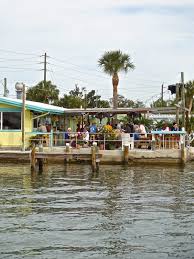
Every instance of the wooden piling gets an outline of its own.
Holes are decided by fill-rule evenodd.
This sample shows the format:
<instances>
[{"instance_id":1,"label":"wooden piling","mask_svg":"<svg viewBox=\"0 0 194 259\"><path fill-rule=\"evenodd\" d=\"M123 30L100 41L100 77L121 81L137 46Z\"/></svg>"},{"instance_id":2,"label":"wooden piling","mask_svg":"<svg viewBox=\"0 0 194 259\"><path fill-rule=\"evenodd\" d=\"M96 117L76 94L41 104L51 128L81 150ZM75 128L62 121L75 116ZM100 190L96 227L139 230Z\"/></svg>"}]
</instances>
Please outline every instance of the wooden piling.
<instances>
[{"instance_id":1,"label":"wooden piling","mask_svg":"<svg viewBox=\"0 0 194 259\"><path fill-rule=\"evenodd\" d=\"M187 150L185 146L185 141L186 143L185 139L185 135L181 135L180 137L180 141L181 155L181 162L182 164L186 164L187 160Z\"/></svg>"},{"instance_id":2,"label":"wooden piling","mask_svg":"<svg viewBox=\"0 0 194 259\"><path fill-rule=\"evenodd\" d=\"M156 147L156 140L154 139L152 140L151 141L151 150L154 151L155 151Z\"/></svg>"},{"instance_id":3,"label":"wooden piling","mask_svg":"<svg viewBox=\"0 0 194 259\"><path fill-rule=\"evenodd\" d=\"M31 151L31 170L34 171L36 170L36 163L35 152L36 148L34 144Z\"/></svg>"},{"instance_id":4,"label":"wooden piling","mask_svg":"<svg viewBox=\"0 0 194 259\"><path fill-rule=\"evenodd\" d=\"M96 163L96 150L95 146L91 146L91 151L92 165L92 170L95 171L96 171L97 168Z\"/></svg>"},{"instance_id":5,"label":"wooden piling","mask_svg":"<svg viewBox=\"0 0 194 259\"><path fill-rule=\"evenodd\" d=\"M38 166L39 172L42 172L43 170L43 159L42 158L38 158L37 160L38 162Z\"/></svg>"},{"instance_id":6,"label":"wooden piling","mask_svg":"<svg viewBox=\"0 0 194 259\"><path fill-rule=\"evenodd\" d=\"M40 172L44 171L43 170L43 166L44 162L43 158L39 158L37 159L39 171ZM43 152L43 146L41 143L39 146L39 152Z\"/></svg>"},{"instance_id":7,"label":"wooden piling","mask_svg":"<svg viewBox=\"0 0 194 259\"><path fill-rule=\"evenodd\" d=\"M185 145L184 143L181 143L181 163L184 164L187 162L187 157Z\"/></svg>"},{"instance_id":8,"label":"wooden piling","mask_svg":"<svg viewBox=\"0 0 194 259\"><path fill-rule=\"evenodd\" d=\"M123 157L123 161L126 165L128 163L129 155L129 146L128 145L124 145Z\"/></svg>"},{"instance_id":9,"label":"wooden piling","mask_svg":"<svg viewBox=\"0 0 194 259\"><path fill-rule=\"evenodd\" d=\"M70 149L70 144L68 143L66 143L65 150L66 153L65 162L69 162L71 159L70 155L69 155L71 150Z\"/></svg>"}]
</instances>

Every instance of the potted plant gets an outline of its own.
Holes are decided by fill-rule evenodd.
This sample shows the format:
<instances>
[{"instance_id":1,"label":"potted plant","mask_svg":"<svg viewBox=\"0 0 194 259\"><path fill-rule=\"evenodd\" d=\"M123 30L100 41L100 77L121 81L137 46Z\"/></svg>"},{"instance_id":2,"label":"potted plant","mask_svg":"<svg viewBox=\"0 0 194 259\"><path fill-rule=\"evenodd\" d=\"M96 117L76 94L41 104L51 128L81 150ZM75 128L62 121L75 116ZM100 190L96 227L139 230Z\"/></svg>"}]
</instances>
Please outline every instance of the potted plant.
<instances>
[{"instance_id":1,"label":"potted plant","mask_svg":"<svg viewBox=\"0 0 194 259\"><path fill-rule=\"evenodd\" d=\"M105 145L106 149L111 150L113 150L115 148L115 144L114 140L116 140L117 139L115 129L114 131L111 125L107 125L103 126L101 133L103 133L103 140L105 135Z\"/></svg>"}]
</instances>

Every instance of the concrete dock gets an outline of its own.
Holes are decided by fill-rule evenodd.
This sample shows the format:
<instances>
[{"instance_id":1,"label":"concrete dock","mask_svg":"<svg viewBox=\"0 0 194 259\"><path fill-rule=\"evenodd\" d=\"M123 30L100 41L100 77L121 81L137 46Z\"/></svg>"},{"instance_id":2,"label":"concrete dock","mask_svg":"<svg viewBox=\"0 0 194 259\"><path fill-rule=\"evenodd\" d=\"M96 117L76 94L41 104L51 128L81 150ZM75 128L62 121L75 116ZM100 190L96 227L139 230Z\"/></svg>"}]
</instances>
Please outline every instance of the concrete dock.
<instances>
[{"instance_id":1,"label":"concrete dock","mask_svg":"<svg viewBox=\"0 0 194 259\"><path fill-rule=\"evenodd\" d=\"M179 149L162 149L152 150L138 149L128 150L127 157L127 163L135 163L142 164L140 163L161 164L179 164L190 160L194 160L194 148L185 148L183 151ZM45 159L49 163L62 163L66 162L73 163L88 162L92 160L91 153L91 148L71 149L67 153L65 147L57 147L49 148L45 147L40 153L36 147L35 152L35 159ZM11 162L22 163L31 163L32 158L31 155L31 151L27 151L23 152L22 151L0 150L0 163L7 163ZM98 159L100 160L100 164L113 164L115 163L120 164L124 162L124 151L120 150L98 150L96 154ZM125 155L125 161L126 159L126 153ZM184 161L182 160L184 155Z\"/></svg>"}]
</instances>

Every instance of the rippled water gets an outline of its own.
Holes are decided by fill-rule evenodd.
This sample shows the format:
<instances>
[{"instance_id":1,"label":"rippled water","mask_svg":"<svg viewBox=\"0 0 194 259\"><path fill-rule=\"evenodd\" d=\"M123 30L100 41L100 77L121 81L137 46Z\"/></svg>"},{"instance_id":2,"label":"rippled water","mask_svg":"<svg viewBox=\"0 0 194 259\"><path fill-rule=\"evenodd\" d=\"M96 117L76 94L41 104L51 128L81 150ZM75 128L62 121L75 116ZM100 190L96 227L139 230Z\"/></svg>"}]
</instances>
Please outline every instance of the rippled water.
<instances>
[{"instance_id":1,"label":"rippled water","mask_svg":"<svg viewBox=\"0 0 194 259\"><path fill-rule=\"evenodd\" d=\"M97 258L194 258L194 165L190 164L185 168L144 167L102 166L98 175L92 174L90 166L84 165L50 166L41 174L31 174L28 166L0 165L0 258Z\"/></svg>"}]
</instances>

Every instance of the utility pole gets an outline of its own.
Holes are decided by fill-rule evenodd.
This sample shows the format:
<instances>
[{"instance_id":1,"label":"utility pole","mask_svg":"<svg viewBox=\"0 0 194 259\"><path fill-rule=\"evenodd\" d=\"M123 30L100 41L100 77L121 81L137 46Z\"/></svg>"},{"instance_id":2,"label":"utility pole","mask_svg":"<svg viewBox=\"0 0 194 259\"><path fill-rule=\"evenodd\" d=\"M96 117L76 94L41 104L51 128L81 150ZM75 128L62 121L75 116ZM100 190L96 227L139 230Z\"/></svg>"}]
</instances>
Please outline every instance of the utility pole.
<instances>
[{"instance_id":1,"label":"utility pole","mask_svg":"<svg viewBox=\"0 0 194 259\"><path fill-rule=\"evenodd\" d=\"M87 105L87 91L85 87L84 92L84 107L86 111Z\"/></svg>"},{"instance_id":2,"label":"utility pole","mask_svg":"<svg viewBox=\"0 0 194 259\"><path fill-rule=\"evenodd\" d=\"M47 66L47 53L45 53L44 56L44 86L46 86L46 80Z\"/></svg>"},{"instance_id":3,"label":"utility pole","mask_svg":"<svg viewBox=\"0 0 194 259\"><path fill-rule=\"evenodd\" d=\"M22 98L22 151L25 151L25 107L26 91L26 87L24 83L23 83Z\"/></svg>"},{"instance_id":4,"label":"utility pole","mask_svg":"<svg viewBox=\"0 0 194 259\"><path fill-rule=\"evenodd\" d=\"M179 126L179 105L178 107L179 99L179 89L180 85L178 84L176 84L176 105L177 103L176 110L176 122Z\"/></svg>"},{"instance_id":5,"label":"utility pole","mask_svg":"<svg viewBox=\"0 0 194 259\"><path fill-rule=\"evenodd\" d=\"M9 92L7 88L7 78L4 78L4 92L3 96L6 97L7 97L8 92Z\"/></svg>"},{"instance_id":6,"label":"utility pole","mask_svg":"<svg viewBox=\"0 0 194 259\"><path fill-rule=\"evenodd\" d=\"M98 98L97 96L96 98L96 108L98 108ZM96 97L98 92L98 91L97 89L96 92Z\"/></svg>"},{"instance_id":7,"label":"utility pole","mask_svg":"<svg viewBox=\"0 0 194 259\"><path fill-rule=\"evenodd\" d=\"M184 78L184 72L181 72L181 83L182 89L181 93L182 105L182 127L186 128L185 127L185 93Z\"/></svg>"},{"instance_id":8,"label":"utility pole","mask_svg":"<svg viewBox=\"0 0 194 259\"><path fill-rule=\"evenodd\" d=\"M163 108L163 103L164 89L164 85L162 83L161 90L161 105Z\"/></svg>"}]
</instances>

